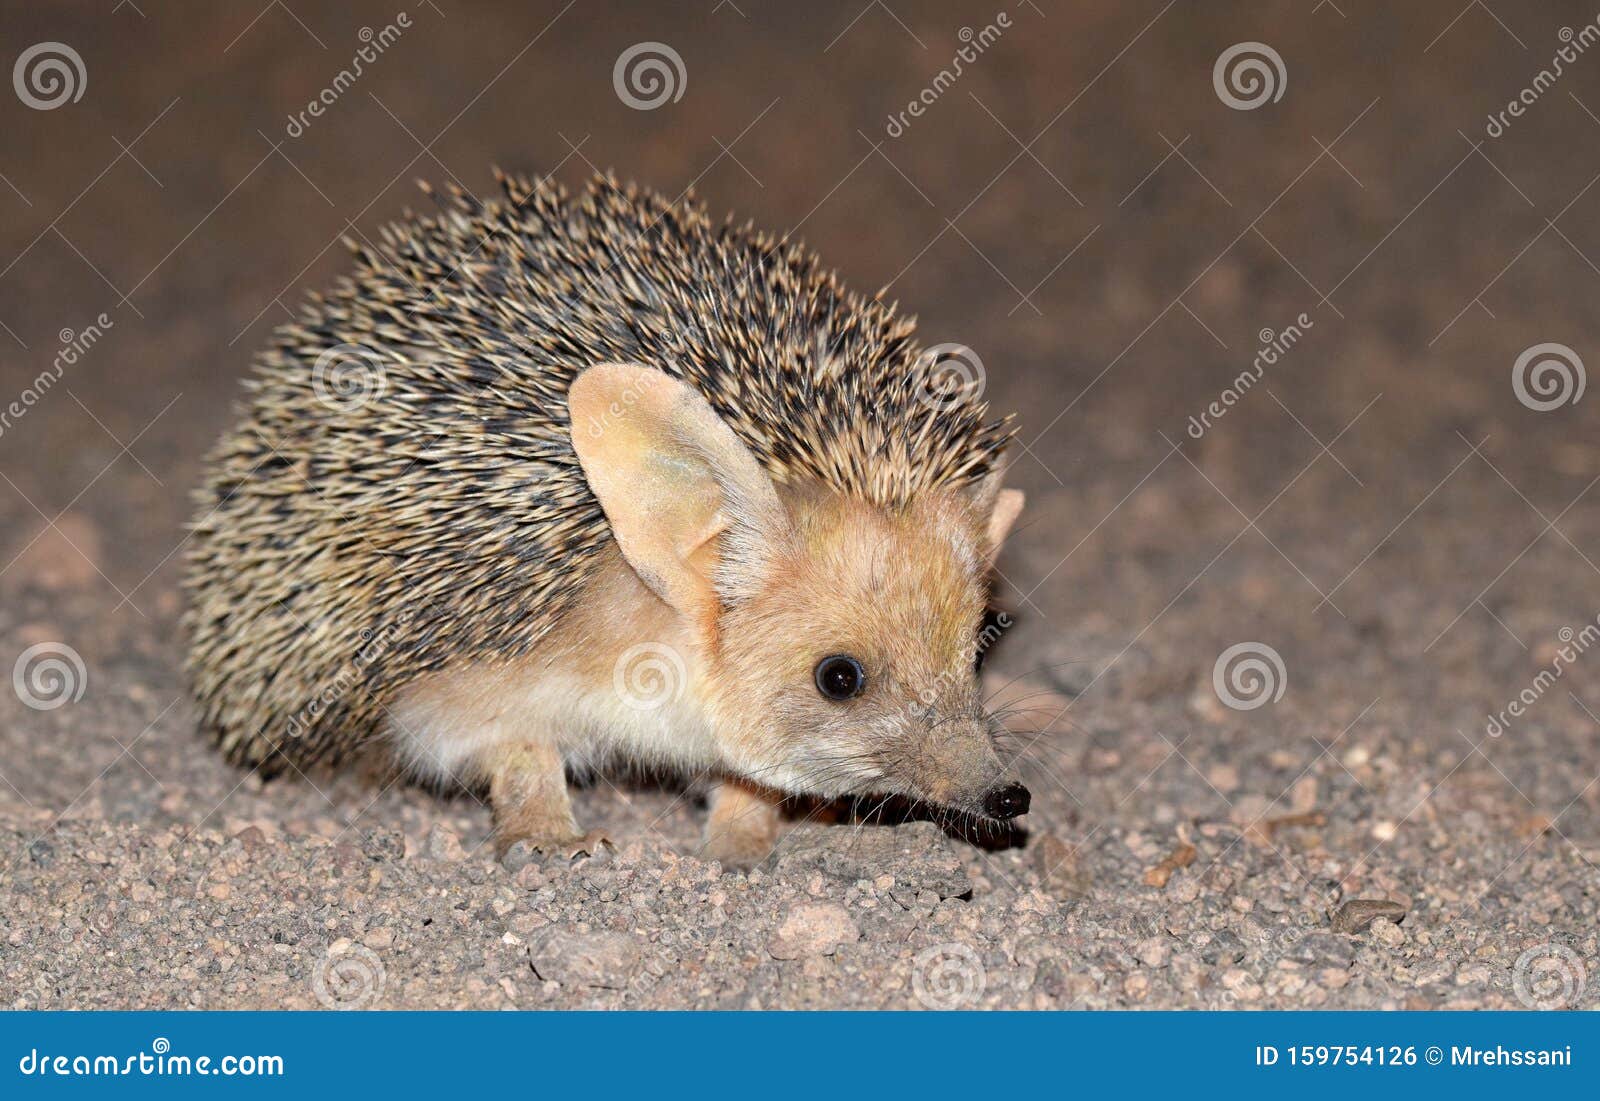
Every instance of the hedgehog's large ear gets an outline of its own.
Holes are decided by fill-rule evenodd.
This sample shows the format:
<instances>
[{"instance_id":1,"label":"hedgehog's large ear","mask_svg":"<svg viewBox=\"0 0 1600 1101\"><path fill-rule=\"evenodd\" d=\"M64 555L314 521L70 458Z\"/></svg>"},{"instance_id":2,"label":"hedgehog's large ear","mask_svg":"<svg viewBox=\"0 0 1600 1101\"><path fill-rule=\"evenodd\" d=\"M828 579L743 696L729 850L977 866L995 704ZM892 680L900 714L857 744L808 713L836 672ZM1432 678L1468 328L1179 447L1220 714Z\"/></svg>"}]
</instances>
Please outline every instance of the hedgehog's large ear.
<instances>
[{"instance_id":1,"label":"hedgehog's large ear","mask_svg":"<svg viewBox=\"0 0 1600 1101\"><path fill-rule=\"evenodd\" d=\"M660 598L698 622L716 614L720 599L750 586L789 525L771 480L757 460L695 388L660 371L634 365L610 364L589 367L575 378L569 391L572 442L590 487L599 500L625 559Z\"/></svg>"},{"instance_id":2,"label":"hedgehog's large ear","mask_svg":"<svg viewBox=\"0 0 1600 1101\"><path fill-rule=\"evenodd\" d=\"M1024 505L1024 494L1019 490L1002 488L1004 470L998 462L993 469L971 490L971 498L975 511L985 526L984 534L989 563L993 563Z\"/></svg>"}]
</instances>

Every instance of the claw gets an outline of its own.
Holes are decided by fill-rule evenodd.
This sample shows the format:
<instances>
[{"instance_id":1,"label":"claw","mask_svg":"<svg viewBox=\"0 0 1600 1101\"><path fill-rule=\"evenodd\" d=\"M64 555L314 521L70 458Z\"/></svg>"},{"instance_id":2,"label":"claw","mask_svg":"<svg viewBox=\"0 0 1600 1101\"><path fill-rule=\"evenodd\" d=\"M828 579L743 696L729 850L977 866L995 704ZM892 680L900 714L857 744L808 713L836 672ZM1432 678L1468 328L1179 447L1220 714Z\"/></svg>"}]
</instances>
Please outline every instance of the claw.
<instances>
[{"instance_id":1,"label":"claw","mask_svg":"<svg viewBox=\"0 0 1600 1101\"><path fill-rule=\"evenodd\" d=\"M514 870L528 864L537 853L572 860L584 855L593 856L604 846L615 849L616 845L603 830L592 830L583 835L570 835L555 837L504 837L496 840L495 847L497 859Z\"/></svg>"},{"instance_id":2,"label":"claw","mask_svg":"<svg viewBox=\"0 0 1600 1101\"><path fill-rule=\"evenodd\" d=\"M574 859L581 855L597 855L602 845L615 851L616 845L602 829L590 831L581 837L569 841L561 852L567 859Z\"/></svg>"}]
</instances>

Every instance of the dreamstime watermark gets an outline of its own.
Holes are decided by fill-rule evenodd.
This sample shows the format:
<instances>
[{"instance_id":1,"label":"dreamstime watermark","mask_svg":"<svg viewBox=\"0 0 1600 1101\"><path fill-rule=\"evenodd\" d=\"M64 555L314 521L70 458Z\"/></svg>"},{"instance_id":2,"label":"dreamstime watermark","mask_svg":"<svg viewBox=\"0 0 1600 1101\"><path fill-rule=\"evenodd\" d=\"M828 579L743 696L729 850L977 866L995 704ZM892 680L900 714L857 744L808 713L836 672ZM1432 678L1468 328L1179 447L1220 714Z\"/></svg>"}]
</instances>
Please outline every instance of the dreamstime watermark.
<instances>
[{"instance_id":1,"label":"dreamstime watermark","mask_svg":"<svg viewBox=\"0 0 1600 1101\"><path fill-rule=\"evenodd\" d=\"M923 350L917 362L920 373L917 401L935 412L944 412L977 400L983 394L986 384L986 373L982 361L974 350L961 343L942 343Z\"/></svg>"},{"instance_id":2,"label":"dreamstime watermark","mask_svg":"<svg viewBox=\"0 0 1600 1101\"><path fill-rule=\"evenodd\" d=\"M1519 402L1529 409L1539 412L1547 412L1564 405L1575 405L1581 398L1586 388L1586 372L1581 357L1570 347L1561 343L1547 342L1528 347L1516 360L1512 369L1512 385Z\"/></svg>"},{"instance_id":3,"label":"dreamstime watermark","mask_svg":"<svg viewBox=\"0 0 1600 1101\"><path fill-rule=\"evenodd\" d=\"M1212 682L1215 693L1226 706L1235 710L1248 711L1281 700L1287 688L1286 669L1282 658L1274 648L1264 643L1251 641L1231 645L1219 655L1214 664Z\"/></svg>"},{"instance_id":4,"label":"dreamstime watermark","mask_svg":"<svg viewBox=\"0 0 1600 1101\"><path fill-rule=\"evenodd\" d=\"M646 41L631 45L618 56L613 68L613 87L620 100L629 107L638 110L653 110L667 103L680 101L686 92L687 72L682 56L672 47L662 42Z\"/></svg>"},{"instance_id":5,"label":"dreamstime watermark","mask_svg":"<svg viewBox=\"0 0 1600 1101\"><path fill-rule=\"evenodd\" d=\"M1486 735L1499 739L1513 724L1512 720L1523 717L1584 653L1600 641L1600 615L1577 631L1565 625L1556 633L1560 643L1551 662L1525 687L1496 714L1489 715L1485 727Z\"/></svg>"},{"instance_id":6,"label":"dreamstime watermark","mask_svg":"<svg viewBox=\"0 0 1600 1101\"><path fill-rule=\"evenodd\" d=\"M591 414L587 428L588 435L594 439L599 439L614 421L621 421L652 387L669 377L664 372L650 370L636 372L631 376L631 380L618 397L596 416Z\"/></svg>"},{"instance_id":7,"label":"dreamstime watermark","mask_svg":"<svg viewBox=\"0 0 1600 1101\"><path fill-rule=\"evenodd\" d=\"M653 711L674 702L681 696L688 679L687 668L681 655L672 646L652 641L631 646L620 655L614 665L613 686L623 703L635 711Z\"/></svg>"},{"instance_id":8,"label":"dreamstime watermark","mask_svg":"<svg viewBox=\"0 0 1600 1101\"><path fill-rule=\"evenodd\" d=\"M386 972L380 959L373 951L361 945L338 942L322 956L312 975L313 993L322 1005L331 1010L356 1010L369 1006L379 998L385 986Z\"/></svg>"},{"instance_id":9,"label":"dreamstime watermark","mask_svg":"<svg viewBox=\"0 0 1600 1101\"><path fill-rule=\"evenodd\" d=\"M1513 970L1513 989L1519 1001L1529 1009L1550 1010L1575 1007L1585 988L1587 978L1583 960L1574 950L1563 945L1547 943L1526 950L1518 957Z\"/></svg>"},{"instance_id":10,"label":"dreamstime watermark","mask_svg":"<svg viewBox=\"0 0 1600 1101\"><path fill-rule=\"evenodd\" d=\"M383 395L387 387L387 380L381 357L372 349L360 344L340 344L326 350L317 357L312 370L313 391L317 399L332 411L339 413L355 412Z\"/></svg>"},{"instance_id":11,"label":"dreamstime watermark","mask_svg":"<svg viewBox=\"0 0 1600 1101\"><path fill-rule=\"evenodd\" d=\"M1512 120L1522 117L1564 74L1565 66L1573 63L1592 46L1600 41L1600 15L1576 32L1569 27L1562 27L1556 36L1563 44L1552 58L1550 67L1540 70L1529 84L1520 90L1501 111L1487 115L1485 131L1488 138L1499 138L1511 125Z\"/></svg>"},{"instance_id":12,"label":"dreamstime watermark","mask_svg":"<svg viewBox=\"0 0 1600 1101\"><path fill-rule=\"evenodd\" d=\"M969 683L981 657L1016 623L1010 613L1000 612L994 616L994 620L984 625L970 645L964 647L954 664L940 672L934 680L922 687L905 707L907 717L913 719L937 702L952 685Z\"/></svg>"},{"instance_id":13,"label":"dreamstime watermark","mask_svg":"<svg viewBox=\"0 0 1600 1101\"><path fill-rule=\"evenodd\" d=\"M992 21L976 32L970 27L962 27L957 36L963 44L952 58L950 65L940 70L899 113L887 116L886 135L891 138L901 137L911 125L911 120L922 117L963 74L966 65L971 65L1013 25L1009 13L1003 11L996 14Z\"/></svg>"},{"instance_id":14,"label":"dreamstime watermark","mask_svg":"<svg viewBox=\"0 0 1600 1101\"><path fill-rule=\"evenodd\" d=\"M58 335L60 346L50 366L33 379L14 400L0 410L0 437L9 430L63 378L68 368L77 364L114 324L108 313L100 313L91 324L76 332L70 328L63 328Z\"/></svg>"},{"instance_id":15,"label":"dreamstime watermark","mask_svg":"<svg viewBox=\"0 0 1600 1101\"><path fill-rule=\"evenodd\" d=\"M284 1058L278 1055L230 1054L220 1056L171 1054L171 1042L163 1036L151 1041L148 1051L138 1051L127 1055L99 1054L53 1054L32 1048L18 1060L18 1071L25 1076L88 1077L180 1077L201 1076L282 1077L285 1073Z\"/></svg>"},{"instance_id":16,"label":"dreamstime watermark","mask_svg":"<svg viewBox=\"0 0 1600 1101\"><path fill-rule=\"evenodd\" d=\"M1287 71L1281 55L1272 47L1260 42L1248 41L1235 44L1218 56L1213 68L1213 87L1219 99L1230 108L1241 111L1255 110L1269 102L1276 103L1284 96L1287 84Z\"/></svg>"},{"instance_id":17,"label":"dreamstime watermark","mask_svg":"<svg viewBox=\"0 0 1600 1101\"><path fill-rule=\"evenodd\" d=\"M912 987L917 1001L928 1009L945 1011L958 1009L977 1002L986 988L986 971L977 951L964 943L952 942L932 946L917 953L913 960Z\"/></svg>"},{"instance_id":18,"label":"dreamstime watermark","mask_svg":"<svg viewBox=\"0 0 1600 1101\"><path fill-rule=\"evenodd\" d=\"M1190 417L1186 431L1191 438L1198 440L1257 384L1262 380L1268 367L1278 364L1315 324L1306 313L1302 312L1288 325L1278 332L1264 327L1258 334L1260 345L1250 367L1240 373L1200 415Z\"/></svg>"},{"instance_id":19,"label":"dreamstime watermark","mask_svg":"<svg viewBox=\"0 0 1600 1101\"><path fill-rule=\"evenodd\" d=\"M352 690L361 674L388 651L414 613L408 613L380 630L362 629L359 634L361 645L333 679L291 718L286 726L285 737L296 740L305 736L334 703L343 698Z\"/></svg>"},{"instance_id":20,"label":"dreamstime watermark","mask_svg":"<svg viewBox=\"0 0 1600 1101\"><path fill-rule=\"evenodd\" d=\"M12 681L14 692L22 703L35 710L48 711L82 699L87 687L87 671L84 661L75 649L65 643L55 642L42 642L29 647L23 651L14 664Z\"/></svg>"},{"instance_id":21,"label":"dreamstime watermark","mask_svg":"<svg viewBox=\"0 0 1600 1101\"><path fill-rule=\"evenodd\" d=\"M44 111L53 110L69 102L76 103L83 97L87 86L87 73L83 60L74 48L62 42L46 41L31 46L18 57L13 67L13 84L15 92L21 102L32 109Z\"/></svg>"},{"instance_id":22,"label":"dreamstime watermark","mask_svg":"<svg viewBox=\"0 0 1600 1101\"><path fill-rule=\"evenodd\" d=\"M296 139L304 134L311 124L310 120L322 117L363 74L367 66L372 64L413 25L409 13L402 11L396 15L393 21L375 33L371 27L362 27L357 36L363 44L352 57L349 67L342 69L299 113L288 115L285 131L288 137Z\"/></svg>"}]
</instances>

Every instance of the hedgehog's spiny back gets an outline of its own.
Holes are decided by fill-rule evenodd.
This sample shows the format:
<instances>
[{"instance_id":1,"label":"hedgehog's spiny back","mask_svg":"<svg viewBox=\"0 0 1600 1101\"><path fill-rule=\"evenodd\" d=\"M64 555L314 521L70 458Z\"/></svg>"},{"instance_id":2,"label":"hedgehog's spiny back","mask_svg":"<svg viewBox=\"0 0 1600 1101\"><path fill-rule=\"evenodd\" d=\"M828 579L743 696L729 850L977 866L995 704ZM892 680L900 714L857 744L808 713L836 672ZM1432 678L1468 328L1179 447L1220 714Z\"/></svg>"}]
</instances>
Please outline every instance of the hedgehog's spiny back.
<instances>
[{"instance_id":1,"label":"hedgehog's spiny back","mask_svg":"<svg viewBox=\"0 0 1600 1101\"><path fill-rule=\"evenodd\" d=\"M602 177L577 199L550 183L503 177L504 199L482 204L454 188L435 216L409 219L384 230L376 247L355 246L356 272L307 305L260 358L244 419L214 451L189 551L191 670L206 717L233 758L268 769L346 752L378 726L389 689L456 658L527 652L570 605L610 536L570 446L564 394L575 373L597 362L631 362L659 368L694 383L779 481L814 477L840 490L892 507L933 486L978 477L990 468L1009 435L975 395L954 400L933 390L907 321L882 302L850 294L803 249L733 225L717 226L694 204L676 204ZM344 394L331 350L343 345L345 365L373 366L365 393Z\"/></svg>"}]
</instances>

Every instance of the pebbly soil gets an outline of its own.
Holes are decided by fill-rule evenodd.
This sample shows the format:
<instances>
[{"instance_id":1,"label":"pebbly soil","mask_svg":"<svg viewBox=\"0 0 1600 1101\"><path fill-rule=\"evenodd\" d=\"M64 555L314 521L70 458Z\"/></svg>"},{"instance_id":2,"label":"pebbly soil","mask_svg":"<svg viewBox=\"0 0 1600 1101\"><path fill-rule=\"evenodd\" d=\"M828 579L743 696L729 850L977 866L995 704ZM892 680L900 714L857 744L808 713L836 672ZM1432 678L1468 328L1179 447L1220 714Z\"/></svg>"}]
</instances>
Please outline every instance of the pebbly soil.
<instances>
[{"instance_id":1,"label":"pebbly soil","mask_svg":"<svg viewBox=\"0 0 1600 1101\"><path fill-rule=\"evenodd\" d=\"M0 658L70 653L67 690L24 680L0 697L0 1005L15 1007L1499 1007L1600 1005L1600 662L1581 632L1600 615L1600 405L1572 388L1516 393L1513 364L1540 343L1600 364L1600 55L1583 54L1495 136L1485 126L1594 15L1580 5L1375 4L842 5L789 15L780 6L446 3L285 12L56 5L0 12L7 57L40 40L71 44L85 64L84 96L48 111L0 94L0 398L11 403L90 325L103 337L0 431ZM769 864L744 874L695 858L702 811L692 792L600 781L578 793L580 817L620 841L597 858L498 866L484 847L488 812L470 792L436 797L370 769L261 782L227 767L198 736L179 672L177 572L189 488L269 327L343 268L339 235L370 236L417 197L412 176L489 189L491 162L577 181L598 166L802 236L859 288L883 287L921 317L925 339L974 349L993 405L1019 418L1014 474L1030 505L1001 563L999 602L1016 616L984 674L998 704L1011 704L1035 805L1011 847L979 849L926 823L798 825ZM614 59L641 40L672 44L685 63L682 99L636 111L612 89ZM1281 98L1236 111L1213 88L1213 62L1235 42L1269 43L1285 63ZM296 136L288 123L400 9L413 25ZM1011 24L916 116L891 126L965 41L1004 12ZM1243 392L1235 379L1292 324L1300 339ZM1220 655L1243 644L1265 682L1216 676Z\"/></svg>"}]
</instances>

